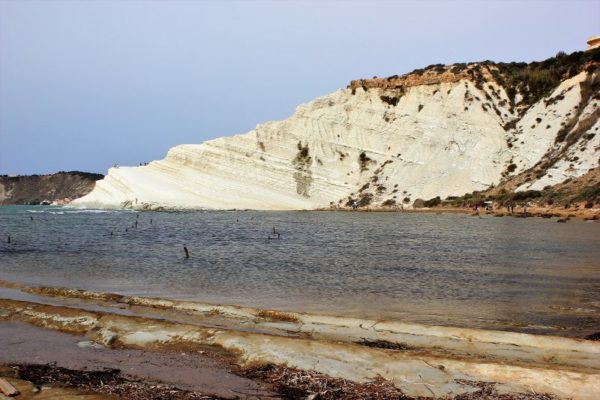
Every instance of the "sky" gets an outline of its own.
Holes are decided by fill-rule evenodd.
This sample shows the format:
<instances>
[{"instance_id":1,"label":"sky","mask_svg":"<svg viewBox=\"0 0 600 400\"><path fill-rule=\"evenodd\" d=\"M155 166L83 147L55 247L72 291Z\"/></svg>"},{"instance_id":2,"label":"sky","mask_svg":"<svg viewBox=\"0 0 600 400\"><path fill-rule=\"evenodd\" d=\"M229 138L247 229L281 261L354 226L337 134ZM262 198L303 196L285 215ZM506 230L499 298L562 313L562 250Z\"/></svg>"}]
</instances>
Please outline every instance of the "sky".
<instances>
[{"instance_id":1,"label":"sky","mask_svg":"<svg viewBox=\"0 0 600 400\"><path fill-rule=\"evenodd\" d=\"M135 165L164 157L171 146L248 132L261 122L288 118L298 105L346 86L350 80L406 73L431 64L487 60L500 61L533 61L554 56L559 51L569 52L584 50L588 36L600 34L600 0L578 1L267 1L26 1L0 0L0 174L39 174L73 170L104 173L114 164Z\"/></svg>"}]
</instances>

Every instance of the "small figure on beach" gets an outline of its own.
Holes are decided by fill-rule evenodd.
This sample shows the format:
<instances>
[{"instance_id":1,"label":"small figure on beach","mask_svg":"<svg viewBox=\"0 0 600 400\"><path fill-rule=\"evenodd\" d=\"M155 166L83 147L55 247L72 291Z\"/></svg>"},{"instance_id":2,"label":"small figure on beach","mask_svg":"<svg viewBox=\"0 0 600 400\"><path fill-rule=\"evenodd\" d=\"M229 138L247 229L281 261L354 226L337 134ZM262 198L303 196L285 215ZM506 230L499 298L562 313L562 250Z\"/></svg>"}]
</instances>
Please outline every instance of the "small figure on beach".
<instances>
[{"instance_id":1,"label":"small figure on beach","mask_svg":"<svg viewBox=\"0 0 600 400\"><path fill-rule=\"evenodd\" d=\"M356 200L355 199L352 203L352 209L355 210L358 208L358 204Z\"/></svg>"}]
</instances>

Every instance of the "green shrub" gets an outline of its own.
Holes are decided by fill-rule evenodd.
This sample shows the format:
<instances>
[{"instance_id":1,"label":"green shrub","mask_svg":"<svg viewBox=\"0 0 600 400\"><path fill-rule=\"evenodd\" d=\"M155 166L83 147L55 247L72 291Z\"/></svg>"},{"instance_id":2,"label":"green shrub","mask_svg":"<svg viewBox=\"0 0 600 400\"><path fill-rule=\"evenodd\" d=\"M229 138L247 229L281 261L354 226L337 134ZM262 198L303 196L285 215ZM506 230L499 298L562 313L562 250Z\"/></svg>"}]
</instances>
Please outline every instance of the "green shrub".
<instances>
[{"instance_id":1,"label":"green shrub","mask_svg":"<svg viewBox=\"0 0 600 400\"><path fill-rule=\"evenodd\" d=\"M368 157L364 151L360 153L359 158L359 164L361 172L367 171L369 167L369 164L373 162L373 160Z\"/></svg>"},{"instance_id":2,"label":"green shrub","mask_svg":"<svg viewBox=\"0 0 600 400\"><path fill-rule=\"evenodd\" d=\"M398 96L389 96L384 95L380 96L381 101L387 104L395 107L398 103L400 99L400 97Z\"/></svg>"},{"instance_id":3,"label":"green shrub","mask_svg":"<svg viewBox=\"0 0 600 400\"><path fill-rule=\"evenodd\" d=\"M441 202L441 200L439 196L436 197L431 199L430 199L424 202L424 206L429 208L434 207L440 204Z\"/></svg>"},{"instance_id":4,"label":"green shrub","mask_svg":"<svg viewBox=\"0 0 600 400\"><path fill-rule=\"evenodd\" d=\"M358 201L358 206L360 207L364 207L370 205L372 201L373 197L374 196L370 193L363 193L360 197Z\"/></svg>"},{"instance_id":5,"label":"green shrub","mask_svg":"<svg viewBox=\"0 0 600 400\"><path fill-rule=\"evenodd\" d=\"M543 193L541 191L537 190L526 190L528 191L516 192L511 196L513 201L521 201L541 197Z\"/></svg>"}]
</instances>

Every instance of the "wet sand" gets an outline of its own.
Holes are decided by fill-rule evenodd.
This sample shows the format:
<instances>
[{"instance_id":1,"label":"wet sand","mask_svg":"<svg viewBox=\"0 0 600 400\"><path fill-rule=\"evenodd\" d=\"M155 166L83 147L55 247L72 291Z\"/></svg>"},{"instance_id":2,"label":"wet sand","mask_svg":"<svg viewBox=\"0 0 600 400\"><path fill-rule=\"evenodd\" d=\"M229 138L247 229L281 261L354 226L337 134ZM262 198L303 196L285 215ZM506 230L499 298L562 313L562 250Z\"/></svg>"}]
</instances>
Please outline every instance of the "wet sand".
<instances>
[{"instance_id":1,"label":"wet sand","mask_svg":"<svg viewBox=\"0 0 600 400\"><path fill-rule=\"evenodd\" d=\"M205 355L206 351L181 352L161 352L130 349L107 348L92 341L84 336L72 335L56 331L52 331L21 322L1 322L0 327L0 363L7 365L20 364L54 364L59 367L77 370L102 370L119 369L123 375L135 380L152 381L166 383L181 389L226 399L253 399L276 396L273 392L256 382L234 374L215 359L225 357L213 353L211 357Z\"/></svg>"},{"instance_id":2,"label":"wet sand","mask_svg":"<svg viewBox=\"0 0 600 400\"><path fill-rule=\"evenodd\" d=\"M78 389L52 386L40 386L31 382L31 381L15 378L15 367L4 367L0 366L0 377L7 380L20 393L16 398L19 400L115 400L119 397L105 394L94 393ZM0 399L9 399L7 397L0 395Z\"/></svg>"},{"instance_id":3,"label":"wet sand","mask_svg":"<svg viewBox=\"0 0 600 400\"><path fill-rule=\"evenodd\" d=\"M344 387L355 385L354 391L365 390L373 379L384 379L387 391L395 387L409 397L458 397L482 392L482 381L488 392L523 396L510 398L535 398L540 393L552 393L560 398L595 399L600 395L600 343L596 341L508 332L420 325L398 321L378 321L325 316L150 298L121 296L115 294L55 288L21 288L23 300L0 300L0 348L10 349L0 355L0 362L17 364L30 363L45 365L52 362L71 369L96 368L120 368L124 376L149 382L160 381L178 388L225 398L265 398L292 390L305 376L317 382L336 382ZM267 387L246 377L269 382L271 386ZM46 298L55 305L38 303Z\"/></svg>"}]
</instances>

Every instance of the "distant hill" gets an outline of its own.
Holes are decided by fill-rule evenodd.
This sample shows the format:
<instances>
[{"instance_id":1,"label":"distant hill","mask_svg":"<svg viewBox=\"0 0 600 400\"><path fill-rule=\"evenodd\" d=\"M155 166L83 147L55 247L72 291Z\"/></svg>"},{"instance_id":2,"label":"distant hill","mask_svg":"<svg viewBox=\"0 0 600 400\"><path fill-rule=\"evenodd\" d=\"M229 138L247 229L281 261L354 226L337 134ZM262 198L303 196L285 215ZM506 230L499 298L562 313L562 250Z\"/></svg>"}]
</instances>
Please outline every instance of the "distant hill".
<instances>
[{"instance_id":1,"label":"distant hill","mask_svg":"<svg viewBox=\"0 0 600 400\"><path fill-rule=\"evenodd\" d=\"M62 171L54 174L44 175L12 176L0 175L0 205L29 205L45 203L66 204L75 199L84 196L93 190L97 181L104 178L102 174L98 174L76 171L66 172Z\"/></svg>"}]
</instances>

